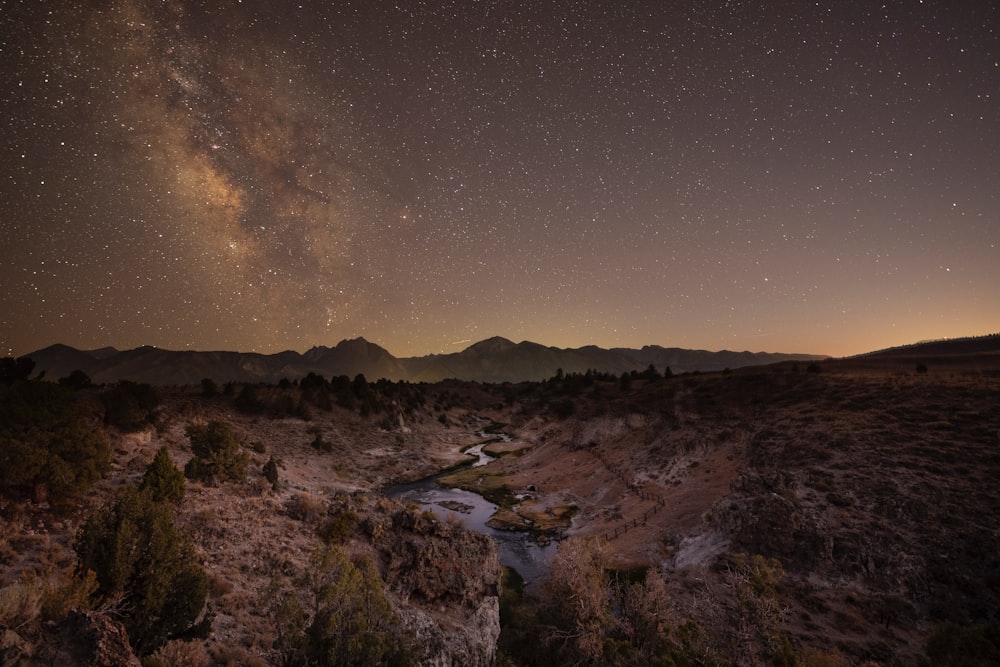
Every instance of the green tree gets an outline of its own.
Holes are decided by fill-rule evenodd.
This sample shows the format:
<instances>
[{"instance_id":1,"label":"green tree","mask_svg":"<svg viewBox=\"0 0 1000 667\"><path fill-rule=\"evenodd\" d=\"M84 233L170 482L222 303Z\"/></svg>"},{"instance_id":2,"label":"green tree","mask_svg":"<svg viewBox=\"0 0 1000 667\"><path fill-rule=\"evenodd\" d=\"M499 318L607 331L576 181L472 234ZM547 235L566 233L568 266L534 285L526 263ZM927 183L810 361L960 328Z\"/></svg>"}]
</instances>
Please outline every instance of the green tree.
<instances>
[{"instance_id":1,"label":"green tree","mask_svg":"<svg viewBox=\"0 0 1000 667\"><path fill-rule=\"evenodd\" d=\"M239 437L229 424L215 420L203 425L191 425L186 429L194 456L186 465L184 471L187 477L211 482L220 481L242 482L246 478L249 460L249 456L243 449Z\"/></svg>"},{"instance_id":2,"label":"green tree","mask_svg":"<svg viewBox=\"0 0 1000 667\"><path fill-rule=\"evenodd\" d=\"M394 639L398 623L382 590L382 582L369 557L352 563L341 549L332 548L314 560L316 579L313 588L316 606L312 622L307 631L312 657L322 665L360 666L389 663L399 650Z\"/></svg>"},{"instance_id":3,"label":"green tree","mask_svg":"<svg viewBox=\"0 0 1000 667\"><path fill-rule=\"evenodd\" d=\"M264 410L264 405L258 394L256 387L248 384L243 386L235 401L235 405L239 410L250 413L256 413Z\"/></svg>"},{"instance_id":4,"label":"green tree","mask_svg":"<svg viewBox=\"0 0 1000 667\"><path fill-rule=\"evenodd\" d=\"M215 397L218 393L218 387L215 381L211 378L205 377L201 381L202 396L208 398Z\"/></svg>"},{"instance_id":5,"label":"green tree","mask_svg":"<svg viewBox=\"0 0 1000 667\"><path fill-rule=\"evenodd\" d=\"M74 545L81 571L92 570L97 576L99 602L118 610L116 614L127 630L130 641L138 654L147 655L172 637L191 632L204 607L208 587L206 574L197 560L189 539L176 528L169 505L154 500L152 493L129 486L123 488L82 525Z\"/></svg>"},{"instance_id":6,"label":"green tree","mask_svg":"<svg viewBox=\"0 0 1000 667\"><path fill-rule=\"evenodd\" d=\"M363 398L372 391L370 386L364 374L360 373L355 376L355 377L352 383L352 388L355 395L359 398Z\"/></svg>"},{"instance_id":7,"label":"green tree","mask_svg":"<svg viewBox=\"0 0 1000 667\"><path fill-rule=\"evenodd\" d=\"M139 487L141 491L149 491L155 501L178 504L184 496L184 476L171 459L165 446L160 448L147 468Z\"/></svg>"},{"instance_id":8,"label":"green tree","mask_svg":"<svg viewBox=\"0 0 1000 667\"><path fill-rule=\"evenodd\" d=\"M409 639L383 592L383 584L371 559L366 557L352 561L342 548L334 547L315 551L303 579L296 583L311 593L312 609L306 612L292 595L282 596L272 608L279 636L278 645L286 665L317 665L336 667L378 665L402 665L412 663Z\"/></svg>"},{"instance_id":9,"label":"green tree","mask_svg":"<svg viewBox=\"0 0 1000 667\"><path fill-rule=\"evenodd\" d=\"M105 409L105 422L124 431L133 431L141 429L152 422L155 416L155 409L161 402L161 398L158 393L151 385L122 380L111 389L101 394L101 399Z\"/></svg>"},{"instance_id":10,"label":"green tree","mask_svg":"<svg viewBox=\"0 0 1000 667\"><path fill-rule=\"evenodd\" d=\"M110 467L110 448L104 434L94 428L95 415L83 406L67 388L50 383L37 381L27 381L0 387L0 491L9 495L33 497L37 501L47 500L55 511L62 513L72 509L75 497L87 491Z\"/></svg>"},{"instance_id":11,"label":"green tree","mask_svg":"<svg viewBox=\"0 0 1000 667\"><path fill-rule=\"evenodd\" d=\"M78 369L73 371L67 376L59 379L58 383L71 389L79 390L91 387L92 383L91 379L86 373Z\"/></svg>"}]
</instances>

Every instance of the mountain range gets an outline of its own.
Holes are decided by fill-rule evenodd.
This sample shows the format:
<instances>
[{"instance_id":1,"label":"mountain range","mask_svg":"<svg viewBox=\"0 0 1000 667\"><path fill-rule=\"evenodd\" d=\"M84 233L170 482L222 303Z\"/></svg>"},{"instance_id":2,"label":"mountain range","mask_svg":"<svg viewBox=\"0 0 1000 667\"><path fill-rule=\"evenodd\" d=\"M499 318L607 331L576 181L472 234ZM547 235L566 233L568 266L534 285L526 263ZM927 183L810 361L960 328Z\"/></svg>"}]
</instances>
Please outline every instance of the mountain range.
<instances>
[{"instance_id":1,"label":"mountain range","mask_svg":"<svg viewBox=\"0 0 1000 667\"><path fill-rule=\"evenodd\" d=\"M319 346L302 353L287 351L269 355L226 351L173 351L147 346L124 351L108 348L86 351L58 344L27 354L35 363L35 373L44 372L48 380L65 377L75 370L81 370L97 383L113 382L124 379L158 385L196 384L206 377L221 382L256 382L273 383L285 378L293 380L314 373L326 377L363 374L369 381L383 378L394 381L427 382L455 379L494 383L544 380L554 376L560 368L566 373L583 373L589 370L618 374L646 370L651 364L661 373L667 366L675 373L698 371L706 372L787 361L811 361L827 358L820 355L693 350L649 345L639 349L587 346L579 348L558 348L527 341L516 343L501 337L493 337L476 343L457 353L398 358L385 349L362 338L344 340L333 347Z\"/></svg>"}]
</instances>

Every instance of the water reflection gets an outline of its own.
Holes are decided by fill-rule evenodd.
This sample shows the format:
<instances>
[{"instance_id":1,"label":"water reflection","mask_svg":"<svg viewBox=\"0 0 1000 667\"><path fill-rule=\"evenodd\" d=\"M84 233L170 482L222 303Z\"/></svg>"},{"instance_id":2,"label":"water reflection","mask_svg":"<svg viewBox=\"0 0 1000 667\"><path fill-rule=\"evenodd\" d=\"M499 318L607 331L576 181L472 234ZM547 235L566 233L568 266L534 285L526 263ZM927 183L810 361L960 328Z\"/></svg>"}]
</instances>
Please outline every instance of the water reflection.
<instances>
[{"instance_id":1,"label":"water reflection","mask_svg":"<svg viewBox=\"0 0 1000 667\"><path fill-rule=\"evenodd\" d=\"M546 574L550 560L556 549L556 542L550 541L542 545L532 534L521 531L506 531L493 528L486 524L499 507L477 494L468 490L439 487L436 480L450 471L410 483L390 487L385 492L386 497L412 501L429 509L443 520L454 517L469 529L488 535L494 539L501 564L515 569L528 584L536 582ZM481 451L484 445L480 444L466 451L478 459L468 467L481 467L494 459Z\"/></svg>"}]
</instances>

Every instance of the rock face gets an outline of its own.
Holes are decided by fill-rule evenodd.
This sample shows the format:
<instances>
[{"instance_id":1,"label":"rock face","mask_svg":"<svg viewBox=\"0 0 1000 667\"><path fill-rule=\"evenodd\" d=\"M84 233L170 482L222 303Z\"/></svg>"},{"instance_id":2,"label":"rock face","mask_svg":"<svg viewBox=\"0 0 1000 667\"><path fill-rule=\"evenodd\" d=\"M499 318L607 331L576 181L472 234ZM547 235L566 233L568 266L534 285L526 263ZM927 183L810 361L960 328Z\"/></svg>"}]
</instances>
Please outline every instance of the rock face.
<instances>
[{"instance_id":1,"label":"rock face","mask_svg":"<svg viewBox=\"0 0 1000 667\"><path fill-rule=\"evenodd\" d=\"M26 664L33 652L33 648L26 640L13 630L5 629L0 634L0 667L15 667L19 665Z\"/></svg>"},{"instance_id":2,"label":"rock face","mask_svg":"<svg viewBox=\"0 0 1000 667\"><path fill-rule=\"evenodd\" d=\"M30 665L59 665L67 667L141 667L141 663L133 652L124 627L103 613L72 611L53 631L53 641L45 643L35 661L26 663Z\"/></svg>"},{"instance_id":3,"label":"rock face","mask_svg":"<svg viewBox=\"0 0 1000 667\"><path fill-rule=\"evenodd\" d=\"M412 631L422 653L421 664L437 667L488 667L493 661L500 632L499 603L501 569L495 545L490 538L456 524L440 521L431 513L407 507L397 502L382 500L360 510L356 504L352 510L362 515L361 528L375 550L380 572L397 612L408 629Z\"/></svg>"}]
</instances>

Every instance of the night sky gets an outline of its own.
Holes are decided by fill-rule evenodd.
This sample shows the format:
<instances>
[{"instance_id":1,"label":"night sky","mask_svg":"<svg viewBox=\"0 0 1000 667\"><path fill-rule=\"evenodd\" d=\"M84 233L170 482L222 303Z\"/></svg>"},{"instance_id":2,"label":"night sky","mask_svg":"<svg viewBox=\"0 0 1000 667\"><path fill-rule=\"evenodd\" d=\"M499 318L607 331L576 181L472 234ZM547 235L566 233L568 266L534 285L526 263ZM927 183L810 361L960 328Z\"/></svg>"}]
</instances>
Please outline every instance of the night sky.
<instances>
[{"instance_id":1,"label":"night sky","mask_svg":"<svg viewBox=\"0 0 1000 667\"><path fill-rule=\"evenodd\" d=\"M277 352L363 336L400 356L456 351L493 335L563 347L664 345L690 348L849 354L927 339L1000 331L1000 9L991 1L515 2L141 0L57 2L0 0L3 129L0 149L0 355L20 355L59 341L85 350L103 346Z\"/></svg>"}]
</instances>

